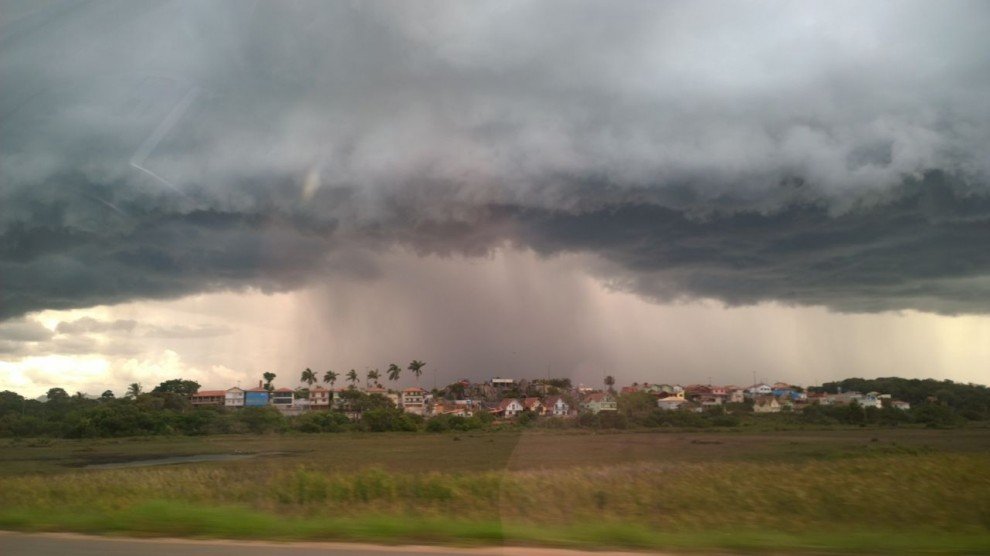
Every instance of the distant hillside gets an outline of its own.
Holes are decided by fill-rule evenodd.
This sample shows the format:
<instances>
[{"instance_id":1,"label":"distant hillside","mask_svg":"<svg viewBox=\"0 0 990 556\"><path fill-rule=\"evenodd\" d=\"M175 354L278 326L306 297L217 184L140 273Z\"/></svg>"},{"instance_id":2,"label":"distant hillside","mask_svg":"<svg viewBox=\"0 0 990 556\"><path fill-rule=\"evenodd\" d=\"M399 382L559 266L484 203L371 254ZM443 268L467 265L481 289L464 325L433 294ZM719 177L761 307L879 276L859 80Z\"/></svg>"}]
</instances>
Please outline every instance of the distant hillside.
<instances>
[{"instance_id":1,"label":"distant hillside","mask_svg":"<svg viewBox=\"0 0 990 556\"><path fill-rule=\"evenodd\" d=\"M894 398L910 402L914 406L932 402L949 407L957 411L971 411L985 415L990 414L990 388L984 385L957 383L950 380L920 379L908 379L896 377L884 377L875 379L849 378L841 381L825 383L820 387L811 390L837 393L840 387L843 392L853 391L866 392L874 391L889 394Z\"/></svg>"}]
</instances>

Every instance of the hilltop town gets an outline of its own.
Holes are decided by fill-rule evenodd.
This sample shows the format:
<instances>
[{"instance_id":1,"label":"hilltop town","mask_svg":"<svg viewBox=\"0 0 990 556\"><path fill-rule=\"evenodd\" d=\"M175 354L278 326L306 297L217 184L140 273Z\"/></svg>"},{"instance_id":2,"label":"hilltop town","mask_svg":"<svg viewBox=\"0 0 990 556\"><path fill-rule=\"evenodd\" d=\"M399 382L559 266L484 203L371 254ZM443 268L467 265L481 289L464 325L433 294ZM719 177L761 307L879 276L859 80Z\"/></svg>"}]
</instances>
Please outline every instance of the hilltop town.
<instances>
[{"instance_id":1,"label":"hilltop town","mask_svg":"<svg viewBox=\"0 0 990 556\"><path fill-rule=\"evenodd\" d=\"M204 390L196 381L179 378L165 380L146 393L140 384L132 384L119 399L110 389L96 397L52 387L44 397L31 401L14 392L0 392L0 437L114 437L140 435L258 433L296 430L300 432L471 430L522 426L613 429L667 427L788 427L853 425L949 427L990 420L990 390L986 386L925 379L851 379L807 387L780 382L745 385L640 383L618 385L612 376L604 377L601 385L572 384L571 379L494 377L481 382L464 379L440 387L400 386L400 378L411 378L418 384L424 363L416 360L407 369L413 377L401 377L402 369L393 363L385 373L372 368L362 377L355 369L346 373L303 371L294 388L276 382L277 374L267 371L255 386Z\"/></svg>"},{"instance_id":2,"label":"hilltop town","mask_svg":"<svg viewBox=\"0 0 990 556\"><path fill-rule=\"evenodd\" d=\"M777 413L802 411L810 405L829 406L857 405L863 408L891 408L906 411L912 407L909 402L893 398L889 393L856 391L829 393L781 382L771 384L761 383L745 386L726 385L634 383L615 389L613 377L605 377L603 388L572 384L570 379L520 379L497 377L479 383L464 379L441 388L429 390L416 386L399 389L386 387L379 381L380 373L372 370L363 386L355 373L351 375L351 384L345 387L315 385L315 373L304 371L301 382L309 384L300 388L276 387L271 383L259 380L258 386L246 389L236 386L223 390L199 390L189 395L190 403L196 407L274 407L286 415L297 415L310 411L340 411L353 420L361 419L361 404L355 402L363 396L379 396L407 413L424 417L443 415L470 417L478 413L486 413L501 419L513 419L527 413L535 417L574 418L584 413L618 412L620 395L639 394L654 399L656 408L664 411ZM330 375L325 382L334 383L337 377Z\"/></svg>"}]
</instances>

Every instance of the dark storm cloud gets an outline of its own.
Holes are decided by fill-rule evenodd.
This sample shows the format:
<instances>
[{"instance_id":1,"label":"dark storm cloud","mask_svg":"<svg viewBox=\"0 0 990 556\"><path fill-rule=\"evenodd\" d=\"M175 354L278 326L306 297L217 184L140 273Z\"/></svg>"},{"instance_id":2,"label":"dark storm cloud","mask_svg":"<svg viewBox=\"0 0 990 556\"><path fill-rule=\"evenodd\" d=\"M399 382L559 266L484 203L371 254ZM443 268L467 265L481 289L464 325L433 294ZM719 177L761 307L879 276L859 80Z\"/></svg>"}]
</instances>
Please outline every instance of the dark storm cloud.
<instances>
[{"instance_id":1,"label":"dark storm cloud","mask_svg":"<svg viewBox=\"0 0 990 556\"><path fill-rule=\"evenodd\" d=\"M988 310L990 87L986 3L969 3L662 3L387 3L99 2L3 10L0 62L0 319L35 311L248 287L285 291L341 273L373 279L376 253L395 243L428 253L481 255L506 243L544 253L587 252L603 261L591 270L613 285L656 299L704 296L734 304L773 300L856 311L908 308L945 312Z\"/></svg>"},{"instance_id":2,"label":"dark storm cloud","mask_svg":"<svg viewBox=\"0 0 990 556\"><path fill-rule=\"evenodd\" d=\"M21 319L22 320L13 320L0 324L0 341L23 342L40 342L48 340L53 336L53 332L39 323L34 321Z\"/></svg>"}]
</instances>

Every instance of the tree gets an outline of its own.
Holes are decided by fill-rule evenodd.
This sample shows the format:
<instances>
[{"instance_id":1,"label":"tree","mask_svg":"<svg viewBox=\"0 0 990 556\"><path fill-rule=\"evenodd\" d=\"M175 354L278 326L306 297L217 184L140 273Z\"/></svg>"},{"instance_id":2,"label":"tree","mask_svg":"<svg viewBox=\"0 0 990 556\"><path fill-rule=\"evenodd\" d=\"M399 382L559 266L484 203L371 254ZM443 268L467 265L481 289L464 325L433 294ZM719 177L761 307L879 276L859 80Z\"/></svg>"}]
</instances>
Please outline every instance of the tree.
<instances>
[{"instance_id":1,"label":"tree","mask_svg":"<svg viewBox=\"0 0 990 556\"><path fill-rule=\"evenodd\" d=\"M390 363L387 372L389 382L390 381L398 381L401 373L401 369L398 365L394 363Z\"/></svg>"},{"instance_id":2,"label":"tree","mask_svg":"<svg viewBox=\"0 0 990 556\"><path fill-rule=\"evenodd\" d=\"M57 401L64 400L70 398L66 391L62 388L55 387L48 390L46 396L49 401Z\"/></svg>"},{"instance_id":3,"label":"tree","mask_svg":"<svg viewBox=\"0 0 990 556\"><path fill-rule=\"evenodd\" d=\"M423 367L425 367L426 363L418 360L413 360L408 366L408 370L410 370L415 376L417 380L417 384L419 383L419 379L423 372Z\"/></svg>"},{"instance_id":4,"label":"tree","mask_svg":"<svg viewBox=\"0 0 990 556\"><path fill-rule=\"evenodd\" d=\"M615 381L614 377L610 375L609 375L604 378L604 383L609 391L612 392L614 391L614 387Z\"/></svg>"},{"instance_id":5,"label":"tree","mask_svg":"<svg viewBox=\"0 0 990 556\"><path fill-rule=\"evenodd\" d=\"M262 374L265 381L264 388L269 391L273 390L272 381L276 378L276 374L272 372L266 372Z\"/></svg>"},{"instance_id":6,"label":"tree","mask_svg":"<svg viewBox=\"0 0 990 556\"><path fill-rule=\"evenodd\" d=\"M101 394L100 398L103 400L111 400L115 399L115 397L114 393L110 390L106 390Z\"/></svg>"},{"instance_id":7,"label":"tree","mask_svg":"<svg viewBox=\"0 0 990 556\"><path fill-rule=\"evenodd\" d=\"M178 378L165 381L161 383L152 390L152 394L175 394L188 397L196 393L200 388L200 384L194 381Z\"/></svg>"},{"instance_id":8,"label":"tree","mask_svg":"<svg viewBox=\"0 0 990 556\"><path fill-rule=\"evenodd\" d=\"M368 382L374 380L376 384L380 378L380 372L377 368L368 371L367 376ZM370 388L370 383L369 386Z\"/></svg>"},{"instance_id":9,"label":"tree","mask_svg":"<svg viewBox=\"0 0 990 556\"><path fill-rule=\"evenodd\" d=\"M318 381L316 374L310 368L306 368L301 375L300 381L305 383L312 388L312 385Z\"/></svg>"},{"instance_id":10,"label":"tree","mask_svg":"<svg viewBox=\"0 0 990 556\"><path fill-rule=\"evenodd\" d=\"M355 369L351 369L346 376L347 380L352 383L351 388L353 388L355 384L359 381L359 377L357 372Z\"/></svg>"},{"instance_id":11,"label":"tree","mask_svg":"<svg viewBox=\"0 0 990 556\"><path fill-rule=\"evenodd\" d=\"M338 378L339 374L331 370L327 370L323 376L323 382L330 384L331 390L334 384Z\"/></svg>"},{"instance_id":12,"label":"tree","mask_svg":"<svg viewBox=\"0 0 990 556\"><path fill-rule=\"evenodd\" d=\"M130 398L137 398L142 392L142 387L140 383L133 383L128 386L125 397Z\"/></svg>"}]
</instances>

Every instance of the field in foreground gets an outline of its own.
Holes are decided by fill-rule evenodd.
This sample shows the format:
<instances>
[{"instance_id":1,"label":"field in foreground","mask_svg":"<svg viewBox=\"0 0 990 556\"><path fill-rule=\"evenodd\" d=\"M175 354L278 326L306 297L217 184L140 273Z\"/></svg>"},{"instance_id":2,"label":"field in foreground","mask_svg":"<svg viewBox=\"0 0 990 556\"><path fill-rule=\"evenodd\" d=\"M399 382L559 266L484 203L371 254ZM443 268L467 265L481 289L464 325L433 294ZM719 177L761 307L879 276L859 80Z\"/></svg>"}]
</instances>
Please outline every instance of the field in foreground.
<instances>
[{"instance_id":1,"label":"field in foreground","mask_svg":"<svg viewBox=\"0 0 990 556\"><path fill-rule=\"evenodd\" d=\"M241 538L365 540L382 542L525 543L567 546L684 549L769 549L805 551L988 553L990 544L990 430L862 430L753 433L482 433L471 435L328 435L35 442L5 443L0 451L0 528L154 535ZM85 469L85 464L135 464L135 458L232 453L257 456L235 461L110 469Z\"/></svg>"}]
</instances>

